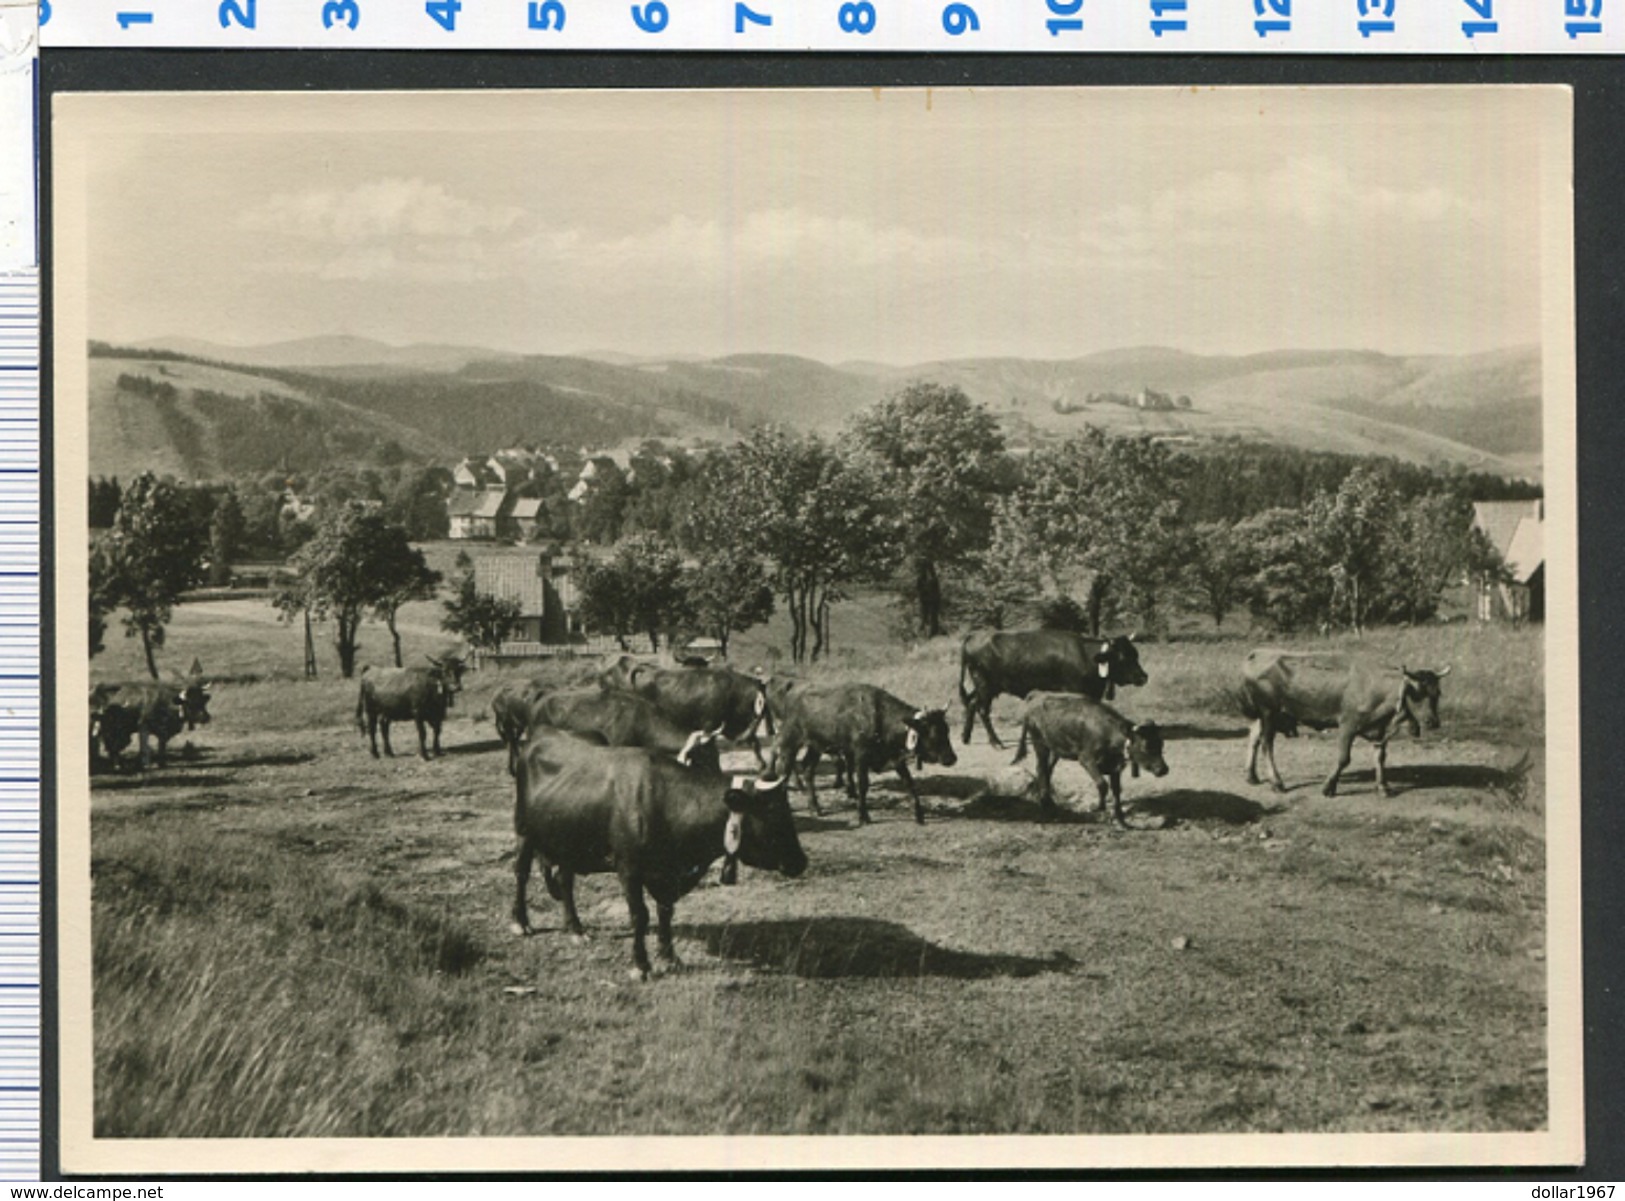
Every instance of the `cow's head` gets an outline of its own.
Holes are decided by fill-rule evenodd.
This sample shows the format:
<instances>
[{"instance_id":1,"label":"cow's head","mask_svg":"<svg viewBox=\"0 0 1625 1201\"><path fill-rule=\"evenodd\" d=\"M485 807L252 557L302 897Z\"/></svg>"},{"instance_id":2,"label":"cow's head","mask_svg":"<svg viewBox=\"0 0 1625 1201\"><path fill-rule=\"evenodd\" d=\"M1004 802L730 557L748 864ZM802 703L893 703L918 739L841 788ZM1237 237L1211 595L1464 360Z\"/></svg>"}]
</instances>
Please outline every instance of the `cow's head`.
<instances>
[{"instance_id":1,"label":"cow's head","mask_svg":"<svg viewBox=\"0 0 1625 1201\"><path fill-rule=\"evenodd\" d=\"M450 652L442 657L429 656L428 661L444 683L448 699L462 689L462 677L466 669L466 664L461 655L455 652Z\"/></svg>"},{"instance_id":2,"label":"cow's head","mask_svg":"<svg viewBox=\"0 0 1625 1201\"><path fill-rule=\"evenodd\" d=\"M956 765L957 757L953 748L945 709L921 709L904 719L908 729L907 748L914 758L916 768L922 768L927 762L949 767Z\"/></svg>"},{"instance_id":3,"label":"cow's head","mask_svg":"<svg viewBox=\"0 0 1625 1201\"><path fill-rule=\"evenodd\" d=\"M1149 680L1140 662L1134 634L1111 638L1094 656L1098 673L1110 686L1144 686Z\"/></svg>"},{"instance_id":4,"label":"cow's head","mask_svg":"<svg viewBox=\"0 0 1625 1201\"><path fill-rule=\"evenodd\" d=\"M807 868L807 858L799 842L788 796L788 777L773 779L735 776L723 797L729 816L724 835L725 859L722 878L724 883L733 883L736 874L735 861L740 860L759 869L779 871L792 878L799 877Z\"/></svg>"},{"instance_id":5,"label":"cow's head","mask_svg":"<svg viewBox=\"0 0 1625 1201\"><path fill-rule=\"evenodd\" d=\"M692 732L676 757L681 765L701 771L720 771L720 752L717 741L724 728L719 726L715 731L699 730Z\"/></svg>"},{"instance_id":6,"label":"cow's head","mask_svg":"<svg viewBox=\"0 0 1625 1201\"><path fill-rule=\"evenodd\" d=\"M1433 671L1422 669L1412 670L1402 665L1401 670L1405 680L1401 716L1413 736L1420 736L1419 716L1429 730L1440 729L1439 704L1441 693L1440 682L1451 670L1449 666Z\"/></svg>"},{"instance_id":7,"label":"cow's head","mask_svg":"<svg viewBox=\"0 0 1625 1201\"><path fill-rule=\"evenodd\" d=\"M1138 777L1142 768L1158 778L1164 776L1170 771L1163 755L1164 740L1160 730L1153 721L1132 726L1126 747L1132 775Z\"/></svg>"},{"instance_id":8,"label":"cow's head","mask_svg":"<svg viewBox=\"0 0 1625 1201\"><path fill-rule=\"evenodd\" d=\"M750 678L754 683L756 691L752 701L753 719L746 737L754 737L759 729L764 729L767 736L772 737L776 735L775 712L783 713L783 699L793 681L784 680L776 681L760 667L756 667Z\"/></svg>"},{"instance_id":9,"label":"cow's head","mask_svg":"<svg viewBox=\"0 0 1625 1201\"><path fill-rule=\"evenodd\" d=\"M200 726L209 724L211 717L208 711L210 692L209 682L194 675L179 685L176 697L176 707L188 731Z\"/></svg>"}]
</instances>

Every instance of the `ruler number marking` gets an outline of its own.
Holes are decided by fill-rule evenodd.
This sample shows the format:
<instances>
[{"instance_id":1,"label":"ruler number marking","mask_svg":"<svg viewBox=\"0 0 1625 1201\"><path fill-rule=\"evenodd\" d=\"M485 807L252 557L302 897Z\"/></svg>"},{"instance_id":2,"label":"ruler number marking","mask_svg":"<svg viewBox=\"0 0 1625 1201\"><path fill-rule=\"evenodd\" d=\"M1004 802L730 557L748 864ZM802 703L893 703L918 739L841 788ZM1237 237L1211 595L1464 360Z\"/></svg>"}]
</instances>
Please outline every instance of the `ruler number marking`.
<instances>
[{"instance_id":1,"label":"ruler number marking","mask_svg":"<svg viewBox=\"0 0 1625 1201\"><path fill-rule=\"evenodd\" d=\"M566 10L564 4L557 0L531 0L528 6L528 27L534 30L563 30L566 20Z\"/></svg>"},{"instance_id":2,"label":"ruler number marking","mask_svg":"<svg viewBox=\"0 0 1625 1201\"><path fill-rule=\"evenodd\" d=\"M51 17L52 8L50 0L40 0L39 6L38 25L42 27L48 23Z\"/></svg>"},{"instance_id":3,"label":"ruler number marking","mask_svg":"<svg viewBox=\"0 0 1625 1201\"><path fill-rule=\"evenodd\" d=\"M872 33L876 25L877 15L874 5L868 0L857 0L841 5L838 14L838 24L843 32L865 35Z\"/></svg>"},{"instance_id":4,"label":"ruler number marking","mask_svg":"<svg viewBox=\"0 0 1625 1201\"><path fill-rule=\"evenodd\" d=\"M1583 33L1595 34L1602 32L1601 12L1602 0L1565 0L1564 7L1565 15L1571 19L1566 22L1564 28L1569 38L1573 40Z\"/></svg>"},{"instance_id":5,"label":"ruler number marking","mask_svg":"<svg viewBox=\"0 0 1625 1201\"><path fill-rule=\"evenodd\" d=\"M447 32L455 32L457 15L462 6L461 0L426 0L425 13Z\"/></svg>"},{"instance_id":6,"label":"ruler number marking","mask_svg":"<svg viewBox=\"0 0 1625 1201\"><path fill-rule=\"evenodd\" d=\"M342 22L350 29L354 29L358 26L360 18L360 9L356 0L328 0L322 10L323 26L330 29L337 23Z\"/></svg>"},{"instance_id":7,"label":"ruler number marking","mask_svg":"<svg viewBox=\"0 0 1625 1201\"><path fill-rule=\"evenodd\" d=\"M153 14L149 12L142 12L126 11L117 13L117 20L121 29L129 30L133 25L148 24L153 23Z\"/></svg>"},{"instance_id":8,"label":"ruler number marking","mask_svg":"<svg viewBox=\"0 0 1625 1201\"><path fill-rule=\"evenodd\" d=\"M234 22L244 28L253 30L256 26L256 10L257 0L244 0L246 7L237 0L223 0L218 9L218 19L222 28L227 28Z\"/></svg>"},{"instance_id":9,"label":"ruler number marking","mask_svg":"<svg viewBox=\"0 0 1625 1201\"><path fill-rule=\"evenodd\" d=\"M1064 32L1079 32L1085 27L1082 17L1072 15L1079 13L1084 0L1046 0L1046 6L1051 15L1046 22L1046 27L1051 36L1059 36Z\"/></svg>"},{"instance_id":10,"label":"ruler number marking","mask_svg":"<svg viewBox=\"0 0 1625 1201\"><path fill-rule=\"evenodd\" d=\"M658 34L667 27L670 15L667 5L661 0L652 0L646 5L633 5L630 10L633 21L643 32Z\"/></svg>"},{"instance_id":11,"label":"ruler number marking","mask_svg":"<svg viewBox=\"0 0 1625 1201\"><path fill-rule=\"evenodd\" d=\"M948 5L943 10L942 21L945 31L952 36L960 36L968 31L972 32L979 31L980 25L978 17L974 9L968 4L956 2Z\"/></svg>"},{"instance_id":12,"label":"ruler number marking","mask_svg":"<svg viewBox=\"0 0 1625 1201\"><path fill-rule=\"evenodd\" d=\"M746 22L764 26L771 26L773 22L771 14L754 12L741 0L735 4L735 33L745 33Z\"/></svg>"}]
</instances>

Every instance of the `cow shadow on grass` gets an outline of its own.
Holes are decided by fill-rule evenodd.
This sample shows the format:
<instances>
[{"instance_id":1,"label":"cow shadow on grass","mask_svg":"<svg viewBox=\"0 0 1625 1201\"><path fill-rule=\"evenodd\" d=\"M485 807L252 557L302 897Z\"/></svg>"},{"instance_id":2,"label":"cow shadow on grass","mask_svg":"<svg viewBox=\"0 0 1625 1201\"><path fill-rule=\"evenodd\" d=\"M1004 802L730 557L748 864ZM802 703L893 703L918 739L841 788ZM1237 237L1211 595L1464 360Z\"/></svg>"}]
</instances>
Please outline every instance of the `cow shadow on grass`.
<instances>
[{"instance_id":1,"label":"cow shadow on grass","mask_svg":"<svg viewBox=\"0 0 1625 1201\"><path fill-rule=\"evenodd\" d=\"M1172 724L1164 725L1158 724L1165 739L1169 741L1198 740L1241 740L1248 736L1247 726L1202 726L1187 724Z\"/></svg>"},{"instance_id":2,"label":"cow shadow on grass","mask_svg":"<svg viewBox=\"0 0 1625 1201\"><path fill-rule=\"evenodd\" d=\"M961 979L1022 978L1049 972L1071 972L1078 965L1060 952L1048 959L961 951L933 944L899 923L863 917L820 917L801 920L752 921L678 928L677 934L701 941L712 956L804 978L821 979L915 979L925 977Z\"/></svg>"},{"instance_id":3,"label":"cow shadow on grass","mask_svg":"<svg viewBox=\"0 0 1625 1201\"><path fill-rule=\"evenodd\" d=\"M442 755L449 756L483 754L506 749L501 739L493 738L479 741L442 745ZM416 753L415 735L412 743L413 753ZM397 754L401 753L397 748Z\"/></svg>"},{"instance_id":4,"label":"cow shadow on grass","mask_svg":"<svg viewBox=\"0 0 1625 1201\"><path fill-rule=\"evenodd\" d=\"M990 791L984 791L956 810L938 812L935 816L965 820L1020 822L1039 824L1075 824L1090 823L1098 820L1099 814L1092 811L1086 812L1058 797L1054 807L1046 811L1036 797L1027 793L1012 795Z\"/></svg>"},{"instance_id":5,"label":"cow shadow on grass","mask_svg":"<svg viewBox=\"0 0 1625 1201\"><path fill-rule=\"evenodd\" d=\"M257 753L246 753L225 757L210 748L190 748L182 751L180 757L190 763L194 761L202 763L213 769L237 769L257 767L279 767L300 765L312 761L318 756L313 752L286 750Z\"/></svg>"},{"instance_id":6,"label":"cow shadow on grass","mask_svg":"<svg viewBox=\"0 0 1625 1201\"><path fill-rule=\"evenodd\" d=\"M1135 812L1163 819L1166 825L1194 822L1218 822L1230 825L1255 824L1266 816L1282 812L1285 806L1264 804L1236 794L1210 790L1182 789L1133 799L1132 807Z\"/></svg>"},{"instance_id":7,"label":"cow shadow on grass","mask_svg":"<svg viewBox=\"0 0 1625 1201\"><path fill-rule=\"evenodd\" d=\"M235 782L235 776L224 774L194 773L164 768L143 773L127 770L116 775L98 773L92 776L92 788L94 792L139 790L153 788L220 788Z\"/></svg>"},{"instance_id":8,"label":"cow shadow on grass","mask_svg":"<svg viewBox=\"0 0 1625 1201\"><path fill-rule=\"evenodd\" d=\"M1509 768L1480 764L1420 764L1388 766L1385 773L1389 784L1395 793L1432 789L1457 789L1522 794L1527 784L1528 764L1524 761ZM1374 788L1375 775L1373 770L1368 769L1361 771L1346 771L1340 781L1340 790L1350 784Z\"/></svg>"}]
</instances>

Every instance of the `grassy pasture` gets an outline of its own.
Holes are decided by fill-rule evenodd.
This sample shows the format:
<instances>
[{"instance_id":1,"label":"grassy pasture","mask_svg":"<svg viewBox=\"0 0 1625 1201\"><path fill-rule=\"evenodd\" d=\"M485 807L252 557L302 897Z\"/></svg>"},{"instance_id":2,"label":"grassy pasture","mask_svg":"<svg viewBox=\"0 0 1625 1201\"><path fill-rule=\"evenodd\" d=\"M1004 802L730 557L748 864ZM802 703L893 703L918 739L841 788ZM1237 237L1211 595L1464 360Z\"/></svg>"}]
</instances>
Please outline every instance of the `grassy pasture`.
<instances>
[{"instance_id":1,"label":"grassy pasture","mask_svg":"<svg viewBox=\"0 0 1625 1201\"><path fill-rule=\"evenodd\" d=\"M745 868L735 889L708 880L677 907L677 945L688 969L641 986L627 982L629 924L613 878L588 877L578 890L591 942L572 944L544 890L533 889L534 938L506 932L512 885L511 788L484 707L502 674L473 676L446 730L444 758L372 761L353 723L355 685L338 680L325 646L319 682L300 680L300 631L251 602L182 606L165 659L183 669L195 654L216 681L213 725L182 738L167 770L95 778L92 847L97 1132L108 1137L810 1133L814 1134L1522 1130L1545 1124L1543 695L1540 632L1453 626L1371 633L1362 645L1393 662L1451 664L1440 735L1396 741L1389 758L1394 800L1374 795L1369 756L1359 752L1335 801L1317 792L1334 752L1329 735L1281 742L1284 797L1241 783L1244 727L1231 692L1247 637L1145 644L1149 685L1120 695L1123 710L1169 728L1169 777L1124 781L1135 830L1118 832L1084 809L1087 780L1074 764L1056 772L1063 815L1045 824L1025 790L1031 774L976 733L956 768L923 773L928 825L916 828L894 780L876 780L876 825L860 831L845 800L816 820L794 796L810 871L798 882ZM922 705L954 698L956 643L890 644L881 605L859 602L836 614L837 655L807 675L872 681ZM402 614L409 657L450 646L429 604ZM95 679L137 676L140 650L114 633ZM736 646L736 664L766 663L771 629ZM368 628L361 662L386 662L387 634ZM995 705L995 722L1013 743L1013 701ZM593 669L579 661L555 668L566 679Z\"/></svg>"}]
</instances>

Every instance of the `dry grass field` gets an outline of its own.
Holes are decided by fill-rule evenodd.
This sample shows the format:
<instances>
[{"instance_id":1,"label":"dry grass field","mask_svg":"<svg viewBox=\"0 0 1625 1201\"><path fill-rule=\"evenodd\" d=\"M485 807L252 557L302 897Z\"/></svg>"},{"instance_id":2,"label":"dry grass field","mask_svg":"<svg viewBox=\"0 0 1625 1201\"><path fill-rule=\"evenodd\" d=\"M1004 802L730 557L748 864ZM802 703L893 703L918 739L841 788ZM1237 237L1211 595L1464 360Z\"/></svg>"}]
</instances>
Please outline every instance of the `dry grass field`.
<instances>
[{"instance_id":1,"label":"dry grass field","mask_svg":"<svg viewBox=\"0 0 1625 1201\"><path fill-rule=\"evenodd\" d=\"M1335 800L1318 792L1334 751L1330 736L1309 734L1279 745L1286 795L1242 783L1245 724L1231 698L1245 636L1145 644L1148 686L1119 695L1121 709L1167 728L1169 776L1124 781L1133 831L1119 831L1084 809L1087 780L1074 764L1056 772L1063 814L1042 823L1027 771L977 733L956 767L923 773L928 824L915 826L898 783L877 779L874 826L858 829L844 800L818 819L792 794L810 870L797 881L744 869L734 889L707 880L677 907L677 946L687 968L640 985L627 981L629 923L613 877L587 877L579 890L592 941L573 944L542 889L532 890L535 937L511 936L512 788L484 706L502 676L476 673L446 729L444 758L372 761L354 725L355 684L337 679L299 680L300 638L261 601L183 605L170 630L169 663L200 659L215 681L212 725L179 739L168 769L96 776L92 796L96 1132L109 1137L803 1133L808 1134L1527 1130L1546 1124L1543 694L1540 632L1461 626L1370 633L1363 645L1388 661L1451 665L1439 734L1396 740L1389 757L1394 799L1377 797L1362 749ZM838 612L836 658L807 674L870 680L922 705L953 698L958 643L946 639L906 649L883 640L883 618ZM403 614L409 655L445 648L432 605ZM135 678L140 652L113 630L94 678ZM772 630L735 648L738 665L764 661ZM387 634L368 626L361 660L384 663ZM994 716L1013 744L1013 701L1003 699Z\"/></svg>"}]
</instances>

